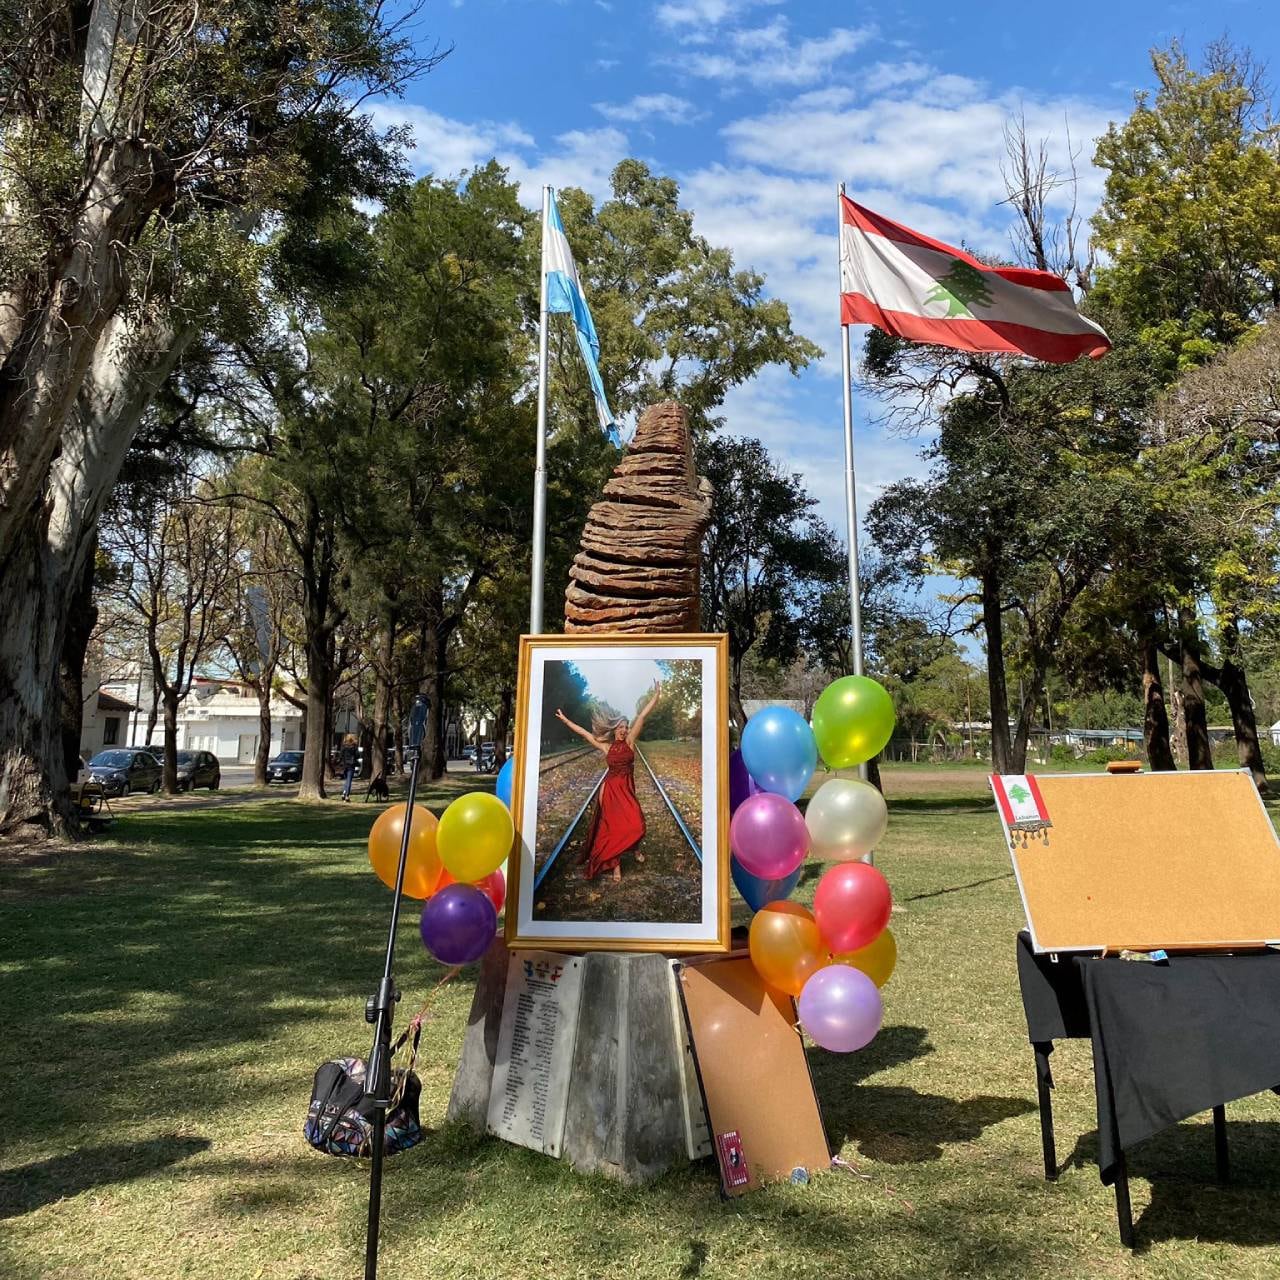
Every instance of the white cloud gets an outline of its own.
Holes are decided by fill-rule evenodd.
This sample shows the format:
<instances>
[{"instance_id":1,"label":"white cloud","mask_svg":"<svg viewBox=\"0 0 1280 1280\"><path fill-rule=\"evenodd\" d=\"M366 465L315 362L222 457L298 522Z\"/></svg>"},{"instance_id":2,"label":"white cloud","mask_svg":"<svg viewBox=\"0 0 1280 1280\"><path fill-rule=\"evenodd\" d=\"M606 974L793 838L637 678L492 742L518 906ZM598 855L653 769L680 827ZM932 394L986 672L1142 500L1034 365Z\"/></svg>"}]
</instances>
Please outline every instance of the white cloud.
<instances>
[{"instance_id":1,"label":"white cloud","mask_svg":"<svg viewBox=\"0 0 1280 1280\"><path fill-rule=\"evenodd\" d=\"M913 60L908 60L896 63L878 62L860 77L861 88L868 93L880 93L893 88L917 83L928 78L936 72L929 65Z\"/></svg>"},{"instance_id":2,"label":"white cloud","mask_svg":"<svg viewBox=\"0 0 1280 1280\"><path fill-rule=\"evenodd\" d=\"M600 102L594 104L595 110L609 120L619 122L637 122L656 119L673 124L688 124L695 118L696 112L693 104L686 99L669 93L662 92L635 96L628 102L615 104Z\"/></svg>"},{"instance_id":3,"label":"white cloud","mask_svg":"<svg viewBox=\"0 0 1280 1280\"><path fill-rule=\"evenodd\" d=\"M443 116L418 105L384 101L371 104L370 110L376 124L382 129L409 125L414 141L409 157L416 170L451 177L485 162L493 156L516 147L531 147L534 143L533 137L517 124L486 121L463 122Z\"/></svg>"},{"instance_id":4,"label":"white cloud","mask_svg":"<svg viewBox=\"0 0 1280 1280\"><path fill-rule=\"evenodd\" d=\"M554 147L529 160L522 159L504 160L522 187L523 203L532 204L537 198L537 189L546 183L558 189L571 186L581 188L600 200L611 195L610 176L614 167L631 153L626 134L615 128L607 127L601 129L572 131L556 136Z\"/></svg>"},{"instance_id":5,"label":"white cloud","mask_svg":"<svg viewBox=\"0 0 1280 1280\"><path fill-rule=\"evenodd\" d=\"M834 28L823 36L791 40L787 19L779 14L767 26L730 31L719 43L718 51L687 51L665 59L666 63L692 76L721 82L730 87L746 83L761 87L797 87L814 83L827 74L836 63L864 46L875 34L875 27Z\"/></svg>"},{"instance_id":6,"label":"white cloud","mask_svg":"<svg viewBox=\"0 0 1280 1280\"><path fill-rule=\"evenodd\" d=\"M758 5L781 3L781 0L669 0L658 5L656 13L659 23L670 28L705 27L718 26Z\"/></svg>"}]
</instances>

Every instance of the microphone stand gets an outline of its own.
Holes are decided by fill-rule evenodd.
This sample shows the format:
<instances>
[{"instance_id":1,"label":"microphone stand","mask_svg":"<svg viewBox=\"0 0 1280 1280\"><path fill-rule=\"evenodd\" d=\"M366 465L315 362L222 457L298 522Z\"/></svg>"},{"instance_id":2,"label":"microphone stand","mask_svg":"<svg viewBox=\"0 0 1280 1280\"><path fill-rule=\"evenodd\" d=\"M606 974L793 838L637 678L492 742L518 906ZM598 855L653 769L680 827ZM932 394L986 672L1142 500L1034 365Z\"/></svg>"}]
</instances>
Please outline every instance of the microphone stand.
<instances>
[{"instance_id":1,"label":"microphone stand","mask_svg":"<svg viewBox=\"0 0 1280 1280\"><path fill-rule=\"evenodd\" d=\"M387 1115L391 1094L391 1036L394 1007L401 997L392 977L398 919L402 900L413 809L418 782L422 744L430 702L424 694L417 694L411 711L409 740L407 745L411 768L383 974L375 994L366 1001L365 1020L375 1026L374 1037L366 1071L366 1097L373 1102L372 1158L364 1280L376 1280L382 1179Z\"/></svg>"}]
</instances>

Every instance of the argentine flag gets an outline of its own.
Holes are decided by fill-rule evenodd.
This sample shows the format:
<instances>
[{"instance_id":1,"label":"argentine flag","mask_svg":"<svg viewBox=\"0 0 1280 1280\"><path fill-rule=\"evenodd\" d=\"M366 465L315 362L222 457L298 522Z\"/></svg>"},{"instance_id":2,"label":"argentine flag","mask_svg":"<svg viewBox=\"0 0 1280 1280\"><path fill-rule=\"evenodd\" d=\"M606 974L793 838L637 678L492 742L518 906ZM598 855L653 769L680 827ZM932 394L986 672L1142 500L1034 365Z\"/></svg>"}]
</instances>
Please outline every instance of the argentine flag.
<instances>
[{"instance_id":1,"label":"argentine flag","mask_svg":"<svg viewBox=\"0 0 1280 1280\"><path fill-rule=\"evenodd\" d=\"M599 423L616 446L622 442L607 402L598 364L600 347L594 324L586 301L557 207L553 191L548 191L548 214L543 227L542 255L546 294L546 309L548 313L563 312L572 314L577 338L595 397Z\"/></svg>"}]
</instances>

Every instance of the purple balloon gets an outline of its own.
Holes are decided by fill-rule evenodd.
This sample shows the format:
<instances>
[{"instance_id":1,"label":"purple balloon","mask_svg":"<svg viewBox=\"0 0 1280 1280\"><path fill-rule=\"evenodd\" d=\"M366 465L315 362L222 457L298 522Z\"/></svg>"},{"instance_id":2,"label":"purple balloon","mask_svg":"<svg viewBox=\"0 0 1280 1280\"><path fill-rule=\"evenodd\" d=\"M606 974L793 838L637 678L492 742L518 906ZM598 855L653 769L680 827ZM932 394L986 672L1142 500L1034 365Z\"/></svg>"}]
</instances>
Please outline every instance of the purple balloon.
<instances>
[{"instance_id":1,"label":"purple balloon","mask_svg":"<svg viewBox=\"0 0 1280 1280\"><path fill-rule=\"evenodd\" d=\"M730 813L733 814L747 798L762 791L748 771L740 749L735 749L731 754L729 761L729 791Z\"/></svg>"},{"instance_id":2,"label":"purple balloon","mask_svg":"<svg viewBox=\"0 0 1280 1280\"><path fill-rule=\"evenodd\" d=\"M731 846L743 869L762 880L778 880L789 876L803 861L809 848L809 835L803 816L794 804L783 795L762 791L745 799L733 816L730 830Z\"/></svg>"},{"instance_id":3,"label":"purple balloon","mask_svg":"<svg viewBox=\"0 0 1280 1280\"><path fill-rule=\"evenodd\" d=\"M428 951L440 962L449 965L462 965L478 960L485 952L495 936L497 925L497 915L490 897L472 885L454 883L438 891L424 904L420 924L421 937Z\"/></svg>"},{"instance_id":4,"label":"purple balloon","mask_svg":"<svg viewBox=\"0 0 1280 1280\"><path fill-rule=\"evenodd\" d=\"M857 1051L870 1043L880 1029L883 1016L882 998L873 980L864 973L849 965L836 963L817 970L806 981L798 999L799 1020L807 1034L822 1048L839 1053Z\"/></svg>"}]
</instances>

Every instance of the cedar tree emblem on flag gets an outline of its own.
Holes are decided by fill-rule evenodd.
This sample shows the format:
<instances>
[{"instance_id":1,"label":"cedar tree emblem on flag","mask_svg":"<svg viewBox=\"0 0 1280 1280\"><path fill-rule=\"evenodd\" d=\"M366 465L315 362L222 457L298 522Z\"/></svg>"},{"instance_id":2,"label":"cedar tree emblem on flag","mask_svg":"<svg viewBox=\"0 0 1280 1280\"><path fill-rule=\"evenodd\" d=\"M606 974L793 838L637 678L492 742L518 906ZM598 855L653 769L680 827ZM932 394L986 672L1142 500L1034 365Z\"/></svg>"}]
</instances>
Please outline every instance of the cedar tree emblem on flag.
<instances>
[{"instance_id":1,"label":"cedar tree emblem on flag","mask_svg":"<svg viewBox=\"0 0 1280 1280\"><path fill-rule=\"evenodd\" d=\"M1100 358L1112 344L1100 326L1080 315L1068 284L1054 273L1023 268L987 266L966 252L930 238L874 213L841 195L841 324L867 323L905 339L967 351L1020 354L1048 362L1067 363L1083 355Z\"/></svg>"},{"instance_id":2,"label":"cedar tree emblem on flag","mask_svg":"<svg viewBox=\"0 0 1280 1280\"><path fill-rule=\"evenodd\" d=\"M1048 831L1053 825L1049 818L1035 775L992 775L990 780L1000 812L1009 835L1011 848L1016 848L1019 839L1024 849L1028 847L1029 840L1036 837L1048 844Z\"/></svg>"}]
</instances>

